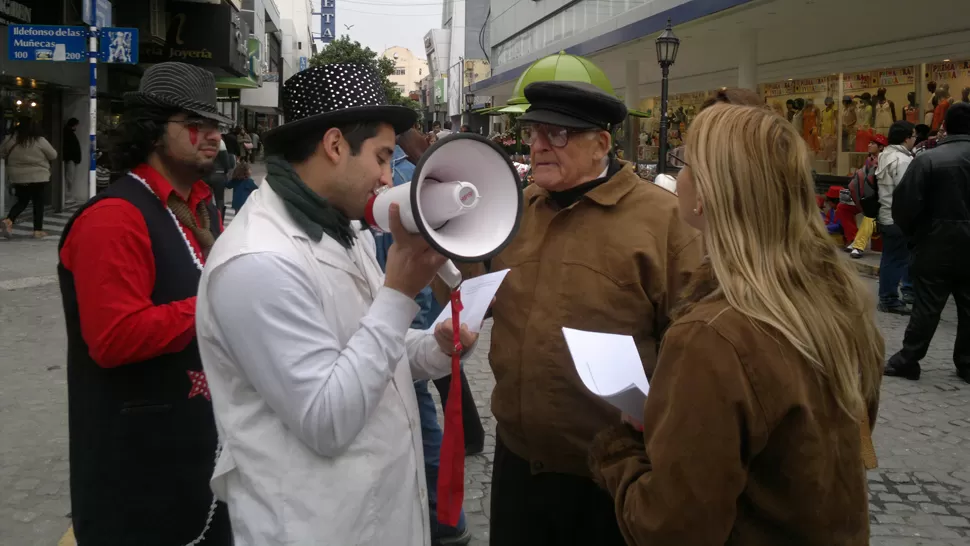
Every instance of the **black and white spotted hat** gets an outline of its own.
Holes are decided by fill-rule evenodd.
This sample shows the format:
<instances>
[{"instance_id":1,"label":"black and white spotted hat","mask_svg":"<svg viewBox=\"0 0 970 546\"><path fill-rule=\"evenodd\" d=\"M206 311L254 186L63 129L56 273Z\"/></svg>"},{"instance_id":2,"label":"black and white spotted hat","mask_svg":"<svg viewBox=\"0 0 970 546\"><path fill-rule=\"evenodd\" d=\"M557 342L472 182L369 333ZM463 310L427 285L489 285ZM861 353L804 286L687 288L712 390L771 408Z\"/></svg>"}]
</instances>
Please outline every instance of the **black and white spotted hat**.
<instances>
[{"instance_id":1,"label":"black and white spotted hat","mask_svg":"<svg viewBox=\"0 0 970 546\"><path fill-rule=\"evenodd\" d=\"M287 139L309 129L316 129L372 121L385 122L393 126L396 133L400 134L411 128L418 114L410 108L388 104L386 94L379 76L367 66L359 64L336 63L307 69L289 78L283 85L282 98L285 123L267 132L262 139L269 145L274 141Z\"/></svg>"}]
</instances>

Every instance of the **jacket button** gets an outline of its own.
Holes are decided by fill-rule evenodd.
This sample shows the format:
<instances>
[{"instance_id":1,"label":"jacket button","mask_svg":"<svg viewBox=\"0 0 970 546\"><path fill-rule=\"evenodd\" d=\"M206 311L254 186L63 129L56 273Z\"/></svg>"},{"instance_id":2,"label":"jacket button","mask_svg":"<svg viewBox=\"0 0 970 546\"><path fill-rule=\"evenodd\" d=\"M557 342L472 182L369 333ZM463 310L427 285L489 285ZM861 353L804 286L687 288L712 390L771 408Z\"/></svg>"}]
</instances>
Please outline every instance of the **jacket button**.
<instances>
[{"instance_id":1,"label":"jacket button","mask_svg":"<svg viewBox=\"0 0 970 546\"><path fill-rule=\"evenodd\" d=\"M538 461L534 461L532 467L533 465L533 470L537 472L542 471L544 466L543 466L542 462Z\"/></svg>"}]
</instances>

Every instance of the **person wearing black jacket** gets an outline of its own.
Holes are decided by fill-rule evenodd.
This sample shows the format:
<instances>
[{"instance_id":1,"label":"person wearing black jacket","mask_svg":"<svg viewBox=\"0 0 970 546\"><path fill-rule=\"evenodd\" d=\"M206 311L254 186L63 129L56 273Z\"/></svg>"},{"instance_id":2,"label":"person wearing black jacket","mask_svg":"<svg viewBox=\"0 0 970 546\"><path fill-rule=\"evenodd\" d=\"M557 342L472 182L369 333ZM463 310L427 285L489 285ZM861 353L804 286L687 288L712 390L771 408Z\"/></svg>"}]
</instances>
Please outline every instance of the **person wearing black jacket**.
<instances>
[{"instance_id":1,"label":"person wearing black jacket","mask_svg":"<svg viewBox=\"0 0 970 546\"><path fill-rule=\"evenodd\" d=\"M70 118L67 123L64 130L62 154L65 167L65 179L67 192L71 192L73 188L73 184L76 180L79 165L82 161L81 149L79 140L76 135L76 131L80 121L76 118Z\"/></svg>"},{"instance_id":2,"label":"person wearing black jacket","mask_svg":"<svg viewBox=\"0 0 970 546\"><path fill-rule=\"evenodd\" d=\"M894 191L892 210L894 223L910 238L911 256L910 274L913 282L915 301L901 350L891 357L886 366L885 375L917 380L921 372L919 362L926 354L948 297L952 294L957 307L958 323L953 356L958 375L970 384L970 255L966 252L970 247L970 104L958 103L949 108L945 119L946 135L935 147L920 154L913 160L900 184Z\"/></svg>"},{"instance_id":3,"label":"person wearing black jacket","mask_svg":"<svg viewBox=\"0 0 970 546\"><path fill-rule=\"evenodd\" d=\"M230 153L227 148L227 144L224 140L220 145L219 151L214 162L214 170L202 180L212 189L214 203L217 209L220 213L220 217L224 224L226 211L225 192L229 175L236 166L236 157Z\"/></svg>"}]
</instances>

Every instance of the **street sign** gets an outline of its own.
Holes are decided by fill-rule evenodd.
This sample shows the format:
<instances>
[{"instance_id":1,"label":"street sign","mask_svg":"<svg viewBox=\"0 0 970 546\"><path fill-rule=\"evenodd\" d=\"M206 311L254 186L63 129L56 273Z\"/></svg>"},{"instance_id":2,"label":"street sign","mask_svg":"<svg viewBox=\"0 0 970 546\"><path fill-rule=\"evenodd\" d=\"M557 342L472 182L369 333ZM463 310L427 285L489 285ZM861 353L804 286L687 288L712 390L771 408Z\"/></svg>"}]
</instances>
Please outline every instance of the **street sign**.
<instances>
[{"instance_id":1,"label":"street sign","mask_svg":"<svg viewBox=\"0 0 970 546\"><path fill-rule=\"evenodd\" d=\"M9 25L8 30L8 56L10 60L85 62L87 49L87 30L82 27L34 25Z\"/></svg>"},{"instance_id":2,"label":"street sign","mask_svg":"<svg viewBox=\"0 0 970 546\"><path fill-rule=\"evenodd\" d=\"M96 22L95 26L100 28L112 26L112 3L108 0L96 0L96 11L95 16Z\"/></svg>"},{"instance_id":3,"label":"street sign","mask_svg":"<svg viewBox=\"0 0 970 546\"><path fill-rule=\"evenodd\" d=\"M100 37L99 62L122 64L138 64L138 28L116 28L104 28L99 30Z\"/></svg>"},{"instance_id":4,"label":"street sign","mask_svg":"<svg viewBox=\"0 0 970 546\"><path fill-rule=\"evenodd\" d=\"M302 71L306 70L308 67L308 58L304 56L301 56L299 60L299 70Z\"/></svg>"},{"instance_id":5,"label":"street sign","mask_svg":"<svg viewBox=\"0 0 970 546\"><path fill-rule=\"evenodd\" d=\"M100 28L112 25L112 5L110 0L83 0L82 13L82 18L85 23L90 26L96 26Z\"/></svg>"}]
</instances>

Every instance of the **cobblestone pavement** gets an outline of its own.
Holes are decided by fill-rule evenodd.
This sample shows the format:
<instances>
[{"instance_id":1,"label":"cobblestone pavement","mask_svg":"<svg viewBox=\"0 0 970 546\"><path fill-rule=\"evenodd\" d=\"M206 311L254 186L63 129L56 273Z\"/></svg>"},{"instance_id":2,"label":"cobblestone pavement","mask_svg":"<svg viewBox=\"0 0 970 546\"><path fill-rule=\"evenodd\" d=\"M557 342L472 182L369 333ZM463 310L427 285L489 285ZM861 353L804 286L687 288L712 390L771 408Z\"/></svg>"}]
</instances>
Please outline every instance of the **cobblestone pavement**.
<instances>
[{"instance_id":1,"label":"cobblestone pavement","mask_svg":"<svg viewBox=\"0 0 970 546\"><path fill-rule=\"evenodd\" d=\"M56 242L21 239L0 245L0 465L0 543L4 546L54 546L69 527L66 399L63 315L55 276ZM870 473L872 544L883 546L970 546L970 387L954 376L951 355L957 323L952 302L946 311L924 366L924 376L918 383L889 377L884 381L881 409L875 437L881 468ZM487 431L485 453L466 458L466 513L475 546L488 544L489 491L495 436L489 401L494 382L486 358L490 330L486 326L477 352L465 365ZM890 354L900 346L906 318L882 314L878 317Z\"/></svg>"}]
</instances>

